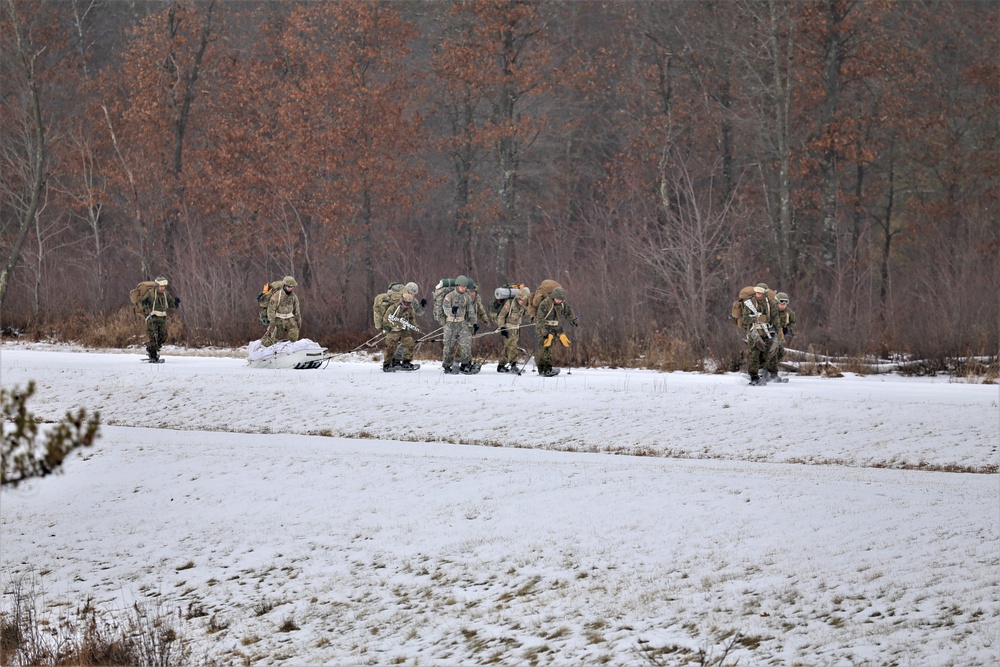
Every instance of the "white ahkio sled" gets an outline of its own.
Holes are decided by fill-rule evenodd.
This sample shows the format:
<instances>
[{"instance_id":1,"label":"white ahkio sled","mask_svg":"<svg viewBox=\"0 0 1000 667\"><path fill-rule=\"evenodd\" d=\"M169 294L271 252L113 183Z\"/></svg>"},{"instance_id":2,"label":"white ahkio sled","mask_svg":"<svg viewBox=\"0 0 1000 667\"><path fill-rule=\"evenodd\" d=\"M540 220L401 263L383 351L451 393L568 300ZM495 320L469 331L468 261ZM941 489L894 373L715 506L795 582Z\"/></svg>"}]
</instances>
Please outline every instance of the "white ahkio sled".
<instances>
[{"instance_id":1,"label":"white ahkio sled","mask_svg":"<svg viewBox=\"0 0 1000 667\"><path fill-rule=\"evenodd\" d=\"M330 357L326 354L326 349L310 339L301 339L297 341L280 341L270 346L263 346L260 340L252 341L248 347L248 365L253 368L276 369L292 369L303 370L320 368Z\"/></svg>"}]
</instances>

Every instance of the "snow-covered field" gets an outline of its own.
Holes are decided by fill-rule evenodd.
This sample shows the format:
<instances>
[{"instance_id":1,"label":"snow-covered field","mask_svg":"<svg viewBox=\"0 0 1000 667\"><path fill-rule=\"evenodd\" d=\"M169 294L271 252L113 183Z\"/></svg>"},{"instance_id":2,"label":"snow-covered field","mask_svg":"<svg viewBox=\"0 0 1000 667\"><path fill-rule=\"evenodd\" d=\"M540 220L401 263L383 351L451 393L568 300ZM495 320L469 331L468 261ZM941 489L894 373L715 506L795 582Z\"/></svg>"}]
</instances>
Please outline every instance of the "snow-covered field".
<instances>
[{"instance_id":1,"label":"snow-covered field","mask_svg":"<svg viewBox=\"0 0 1000 667\"><path fill-rule=\"evenodd\" d=\"M37 381L32 411L52 421L77 406L102 412L100 443L69 461L63 475L32 482L0 496L0 566L5 581L34 572L44 589L46 608L55 619L90 595L102 609L125 609L134 601L178 609L195 654L228 664L616 664L680 664L684 651L719 651L734 633L742 633L729 662L746 665L994 665L1000 654L1000 387L932 378L791 376L791 383L751 389L742 376L579 368L551 379L496 374L489 365L478 376L445 376L434 362L413 373L383 374L377 362L354 356L339 357L322 370L255 370L238 358L167 349L162 365L141 364L137 353L5 344L0 349L0 381L7 388Z\"/></svg>"}]
</instances>

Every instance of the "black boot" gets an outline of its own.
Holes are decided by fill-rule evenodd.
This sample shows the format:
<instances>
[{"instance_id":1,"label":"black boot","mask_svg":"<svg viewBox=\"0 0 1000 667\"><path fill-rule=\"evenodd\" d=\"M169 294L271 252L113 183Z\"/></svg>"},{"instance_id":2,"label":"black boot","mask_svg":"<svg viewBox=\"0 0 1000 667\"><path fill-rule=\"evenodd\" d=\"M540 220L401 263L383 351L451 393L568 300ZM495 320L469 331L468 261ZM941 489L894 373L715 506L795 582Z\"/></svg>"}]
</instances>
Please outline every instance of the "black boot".
<instances>
[{"instance_id":1,"label":"black boot","mask_svg":"<svg viewBox=\"0 0 1000 667\"><path fill-rule=\"evenodd\" d=\"M497 368L497 372L500 373L505 373L510 372L506 365L502 363L500 363Z\"/></svg>"},{"instance_id":2,"label":"black boot","mask_svg":"<svg viewBox=\"0 0 1000 667\"><path fill-rule=\"evenodd\" d=\"M512 373L518 373L520 369L518 367L515 362L511 362L513 363L510 363L508 371Z\"/></svg>"}]
</instances>

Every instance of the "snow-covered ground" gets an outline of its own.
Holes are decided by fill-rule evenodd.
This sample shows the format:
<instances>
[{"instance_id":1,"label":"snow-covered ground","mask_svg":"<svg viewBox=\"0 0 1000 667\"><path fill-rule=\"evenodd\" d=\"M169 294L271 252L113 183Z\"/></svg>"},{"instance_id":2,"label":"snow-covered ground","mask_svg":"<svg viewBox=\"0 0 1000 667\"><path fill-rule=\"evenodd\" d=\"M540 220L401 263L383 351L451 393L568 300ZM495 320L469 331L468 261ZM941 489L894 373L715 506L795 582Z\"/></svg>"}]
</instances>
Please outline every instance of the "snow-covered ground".
<instances>
[{"instance_id":1,"label":"snow-covered ground","mask_svg":"<svg viewBox=\"0 0 1000 667\"><path fill-rule=\"evenodd\" d=\"M900 376L792 377L790 383L753 389L739 376L580 368L550 379L497 374L488 364L478 376L445 376L434 362L417 372L384 374L376 361L344 355L320 370L254 370L239 358L165 349L166 364L142 364L139 354L4 344L0 349L0 381L7 388L37 381L31 410L52 421L77 406L102 412L103 436L94 448L72 458L62 475L3 491L0 501L0 566L5 580L35 573L54 619L90 594L103 609L125 609L134 601L178 609L195 652L227 664L654 664L676 664L685 650L719 651L734 632L743 633L730 659L741 665L994 665L1000 654L1000 386Z\"/></svg>"}]
</instances>

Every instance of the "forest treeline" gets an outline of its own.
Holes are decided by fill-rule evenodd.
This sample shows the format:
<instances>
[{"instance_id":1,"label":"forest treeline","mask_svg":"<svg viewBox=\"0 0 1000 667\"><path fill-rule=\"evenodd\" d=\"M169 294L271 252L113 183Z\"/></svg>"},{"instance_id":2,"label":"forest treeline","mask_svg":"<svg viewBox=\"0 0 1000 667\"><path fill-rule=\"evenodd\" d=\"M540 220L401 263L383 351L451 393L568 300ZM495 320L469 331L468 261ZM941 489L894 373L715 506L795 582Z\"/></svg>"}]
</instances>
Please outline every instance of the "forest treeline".
<instances>
[{"instance_id":1,"label":"forest treeline","mask_svg":"<svg viewBox=\"0 0 1000 667\"><path fill-rule=\"evenodd\" d=\"M800 323L796 345L836 354L996 355L1000 338L998 6L989 0L878 0L574 1L490 0L292 2L283 0L0 0L0 159L0 312L3 327L43 333L129 321L127 293L138 281L163 273L184 302L178 335L191 344L242 344L261 335L254 299L265 282L293 274L300 283L304 336L344 350L371 336L371 299L391 281L416 281L425 297L442 277L472 276L487 295L504 282L560 281L581 321L574 347L577 363L600 360L623 363L657 354L687 361L738 354L741 346L728 312L740 287L761 282L790 295Z\"/></svg>"}]
</instances>

